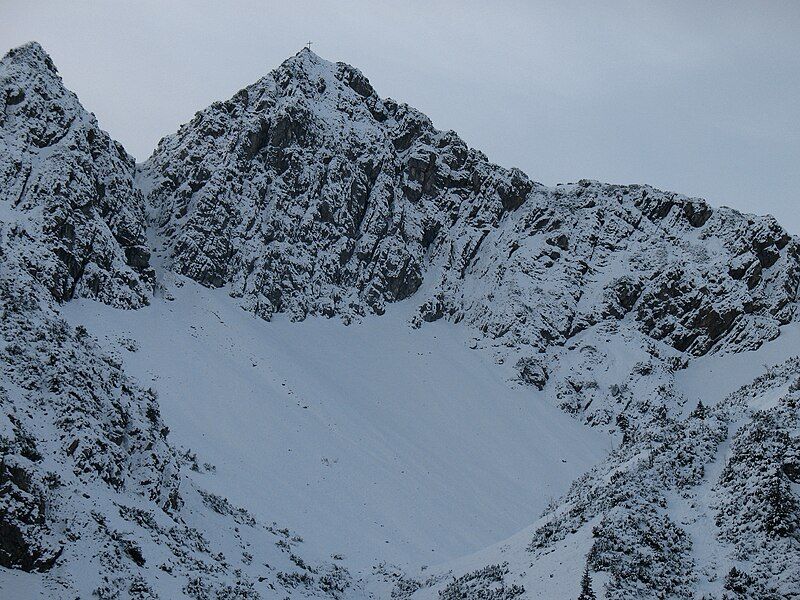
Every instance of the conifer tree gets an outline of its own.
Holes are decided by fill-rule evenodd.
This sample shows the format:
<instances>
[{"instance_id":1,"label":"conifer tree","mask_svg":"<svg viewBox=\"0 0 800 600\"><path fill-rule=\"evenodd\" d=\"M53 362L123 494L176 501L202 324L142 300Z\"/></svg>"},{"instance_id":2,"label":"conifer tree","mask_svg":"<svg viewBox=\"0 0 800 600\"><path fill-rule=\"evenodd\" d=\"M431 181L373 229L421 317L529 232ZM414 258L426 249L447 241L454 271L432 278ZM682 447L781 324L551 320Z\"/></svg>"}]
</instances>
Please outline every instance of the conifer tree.
<instances>
[{"instance_id":1,"label":"conifer tree","mask_svg":"<svg viewBox=\"0 0 800 600\"><path fill-rule=\"evenodd\" d=\"M596 596L592 589L591 584L591 578L589 572L588 565L586 565L581 582L581 592L577 600L596 600Z\"/></svg>"}]
</instances>

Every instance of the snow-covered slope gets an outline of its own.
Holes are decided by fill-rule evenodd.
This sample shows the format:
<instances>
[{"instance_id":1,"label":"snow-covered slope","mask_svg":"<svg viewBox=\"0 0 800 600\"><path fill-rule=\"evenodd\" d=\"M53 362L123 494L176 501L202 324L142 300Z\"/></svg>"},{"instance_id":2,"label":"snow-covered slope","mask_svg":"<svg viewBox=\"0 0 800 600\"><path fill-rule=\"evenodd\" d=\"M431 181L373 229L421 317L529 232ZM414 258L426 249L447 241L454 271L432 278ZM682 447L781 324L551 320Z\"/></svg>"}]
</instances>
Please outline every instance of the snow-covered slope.
<instances>
[{"instance_id":1,"label":"snow-covered slope","mask_svg":"<svg viewBox=\"0 0 800 600\"><path fill-rule=\"evenodd\" d=\"M50 59L36 43L9 52L0 64L3 110L0 122L0 216L0 557L0 595L4 598L46 597L50 598L257 597L256 583L269 593L299 597L337 597L360 586L337 561L318 549L306 551L299 537L283 527L258 520L223 497L197 486L191 476L192 457L179 453L168 439L169 427L161 418L156 389L144 387L130 376L118 358L106 352L83 326L72 327L61 318L61 302L86 296L126 310L150 303L155 278L144 245L144 217L140 192L133 186L133 161L96 126L95 120L63 86Z\"/></svg>"},{"instance_id":2,"label":"snow-covered slope","mask_svg":"<svg viewBox=\"0 0 800 600\"><path fill-rule=\"evenodd\" d=\"M303 51L231 99L202 110L138 167L64 87L49 56L34 42L10 52L0 63L0 587L2 595L99 598L419 597L462 598L577 598L581 582L604 598L795 598L800 592L800 430L798 420L800 242L769 217L751 216L646 186L621 186L588 181L546 188L519 171L501 168L411 107L381 98L357 69Z\"/></svg>"},{"instance_id":3,"label":"snow-covered slope","mask_svg":"<svg viewBox=\"0 0 800 600\"><path fill-rule=\"evenodd\" d=\"M609 448L609 438L589 429L504 379L511 374L467 347L467 330L444 322L418 331L407 327L409 303L390 308L385 316L368 318L358 326L344 327L340 322L314 318L298 324L278 319L269 324L239 309L222 290L209 290L189 280L174 292L174 302L157 301L140 311L122 311L82 301L64 308L69 322L84 324L120 355L128 371L159 391L159 403L173 440L216 466L215 474L203 478L204 486L250 508L255 515L273 519L321 539L364 569L378 558L405 564L441 562L471 552L514 533L537 517L549 501L565 492L571 481L595 463ZM136 339L136 352L125 349L127 339Z\"/></svg>"},{"instance_id":4,"label":"snow-covered slope","mask_svg":"<svg viewBox=\"0 0 800 600\"><path fill-rule=\"evenodd\" d=\"M395 578L394 597L421 599L475 597L572 599L581 595L584 567L592 573L587 582L597 598L619 599L638 598L797 598L800 593L800 502L800 439L798 427L800 385L800 330L795 325L788 333L796 355L787 359L787 350L763 348L748 357L762 366L761 375L727 396L718 397L728 382L709 382L707 398L714 406L698 405L685 418L660 417L659 423L629 434L624 442L602 463L574 483L568 495L551 506L537 522L507 540L472 555L411 576L403 573ZM710 357L705 366L721 371L732 366L728 357Z\"/></svg>"}]
</instances>

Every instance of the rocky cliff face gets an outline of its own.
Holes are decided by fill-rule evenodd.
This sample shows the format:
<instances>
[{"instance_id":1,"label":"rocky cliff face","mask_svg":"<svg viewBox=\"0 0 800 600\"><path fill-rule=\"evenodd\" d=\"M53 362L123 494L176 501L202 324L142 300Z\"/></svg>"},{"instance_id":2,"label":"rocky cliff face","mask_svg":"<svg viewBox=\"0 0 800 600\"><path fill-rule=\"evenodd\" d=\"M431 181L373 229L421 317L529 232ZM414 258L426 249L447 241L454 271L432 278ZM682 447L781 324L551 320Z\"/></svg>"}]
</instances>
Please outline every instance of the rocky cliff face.
<instances>
[{"instance_id":1,"label":"rocky cliff face","mask_svg":"<svg viewBox=\"0 0 800 600\"><path fill-rule=\"evenodd\" d=\"M268 76L198 114L174 135L164 139L140 171L170 267L209 286L228 286L245 307L264 317L283 311L300 320L310 313L351 318L369 312L381 313L387 303L414 296L421 322L443 318L470 323L497 344L529 347L538 352L560 344L586 328L605 321L629 321L645 335L691 355L752 348L779 335L778 326L796 317L800 264L799 244L770 217L753 217L645 186L616 186L584 181L551 189L535 183L518 170L497 167L451 132L439 132L424 115L405 105L378 96L362 73L347 65L330 63L304 49Z\"/></svg>"},{"instance_id":2,"label":"rocky cliff face","mask_svg":"<svg viewBox=\"0 0 800 600\"><path fill-rule=\"evenodd\" d=\"M96 119L83 108L75 95L64 88L53 62L37 43L31 43L9 52L0 64L0 202L3 209L2 232L4 251L14 255L27 272L46 287L57 301L62 302L78 297L94 298L116 306L136 308L147 303L153 287L153 273L149 266L149 251L145 243L145 221L141 194L134 186L134 160L98 126Z\"/></svg>"}]
</instances>

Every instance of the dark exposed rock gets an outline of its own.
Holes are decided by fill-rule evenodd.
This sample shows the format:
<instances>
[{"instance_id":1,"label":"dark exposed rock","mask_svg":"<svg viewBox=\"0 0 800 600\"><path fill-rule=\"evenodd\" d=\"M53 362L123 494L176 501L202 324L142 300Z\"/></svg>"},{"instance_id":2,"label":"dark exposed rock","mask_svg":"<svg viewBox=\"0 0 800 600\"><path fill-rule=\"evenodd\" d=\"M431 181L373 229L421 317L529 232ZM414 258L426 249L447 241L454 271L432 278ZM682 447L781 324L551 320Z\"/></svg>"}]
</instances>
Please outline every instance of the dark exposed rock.
<instances>
[{"instance_id":1,"label":"dark exposed rock","mask_svg":"<svg viewBox=\"0 0 800 600\"><path fill-rule=\"evenodd\" d=\"M683 207L684 214L692 226L696 228L702 227L708 220L711 216L713 212L712 208L703 202L686 202Z\"/></svg>"},{"instance_id":2,"label":"dark exposed rock","mask_svg":"<svg viewBox=\"0 0 800 600\"><path fill-rule=\"evenodd\" d=\"M60 554L62 548L54 539L45 517L45 498L43 489L35 482L33 473L26 469L22 460L15 461L12 455L14 448L3 448L3 456L0 462L0 566L28 571L45 571L51 568Z\"/></svg>"},{"instance_id":3,"label":"dark exposed rock","mask_svg":"<svg viewBox=\"0 0 800 600\"><path fill-rule=\"evenodd\" d=\"M546 367L543 363L542 359L534 357L523 357L518 360L515 366L521 381L527 384L535 387L540 390L544 389L548 379L548 373Z\"/></svg>"}]
</instances>

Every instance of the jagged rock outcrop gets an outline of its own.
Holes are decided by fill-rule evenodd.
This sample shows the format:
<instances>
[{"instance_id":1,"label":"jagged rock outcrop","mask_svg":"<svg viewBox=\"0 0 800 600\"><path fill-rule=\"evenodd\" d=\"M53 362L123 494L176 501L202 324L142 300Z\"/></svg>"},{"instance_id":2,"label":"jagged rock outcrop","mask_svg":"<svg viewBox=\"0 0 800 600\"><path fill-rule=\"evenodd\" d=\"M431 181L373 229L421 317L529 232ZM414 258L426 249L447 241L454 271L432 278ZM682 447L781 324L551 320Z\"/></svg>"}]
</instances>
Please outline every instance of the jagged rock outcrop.
<instances>
[{"instance_id":1,"label":"jagged rock outcrop","mask_svg":"<svg viewBox=\"0 0 800 600\"><path fill-rule=\"evenodd\" d=\"M641 333L691 355L756 347L779 334L779 326L795 318L800 280L800 245L770 217L753 217L645 186L617 186L584 181L551 189L530 181L521 171L499 168L453 133L437 131L424 115L405 105L380 98L360 72L347 65L329 63L305 49L263 79L203 111L172 136L163 139L140 173L164 245L160 247L172 268L209 286L227 286L245 307L264 317L282 311L299 320L310 314L353 316L385 310L386 303L414 296L421 322L443 318L470 323L498 344L544 350L601 321L630 320Z\"/></svg>"},{"instance_id":2,"label":"jagged rock outcrop","mask_svg":"<svg viewBox=\"0 0 800 600\"><path fill-rule=\"evenodd\" d=\"M19 263L61 303L76 297L95 298L115 306L136 308L148 303L154 283L145 236L145 221L141 194L134 186L135 161L98 126L96 119L81 106L76 96L65 88L51 59L37 43L33 42L10 51L0 63L0 202L2 208L2 232L4 252L16 254Z\"/></svg>"}]
</instances>

